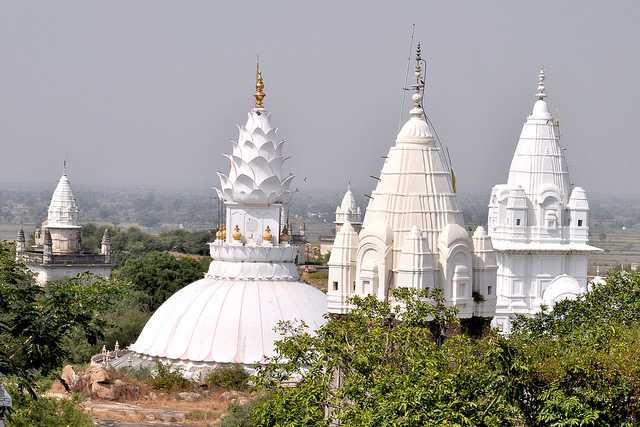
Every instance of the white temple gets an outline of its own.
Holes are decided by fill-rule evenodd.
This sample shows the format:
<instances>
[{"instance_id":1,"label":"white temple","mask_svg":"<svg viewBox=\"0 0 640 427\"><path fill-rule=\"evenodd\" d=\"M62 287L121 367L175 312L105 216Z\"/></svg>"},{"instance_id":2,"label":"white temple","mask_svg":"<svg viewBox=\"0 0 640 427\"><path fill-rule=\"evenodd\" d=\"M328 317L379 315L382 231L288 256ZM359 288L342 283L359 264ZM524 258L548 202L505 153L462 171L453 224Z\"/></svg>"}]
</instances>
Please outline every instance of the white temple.
<instances>
[{"instance_id":1,"label":"white temple","mask_svg":"<svg viewBox=\"0 0 640 427\"><path fill-rule=\"evenodd\" d=\"M350 309L348 301L352 296L374 295L383 300L389 299L391 289L402 287L443 289L447 303L458 308L460 317L466 318L474 316L491 317L494 311L496 266L491 241L483 228L479 227L471 238L465 227L462 213L458 206L455 191L454 177L443 152L427 122L422 106L424 79L420 49L418 44L413 102L409 118L398 133L395 145L388 152L377 184L365 213L362 229L359 233L347 215L336 236L329 261L328 308L331 313L347 313Z\"/></svg>"},{"instance_id":2,"label":"white temple","mask_svg":"<svg viewBox=\"0 0 640 427\"><path fill-rule=\"evenodd\" d=\"M540 70L536 99L532 113L526 118L510 167L507 184L493 186L490 198L488 220L488 228L498 260L496 315L492 324L509 333L512 318L517 314L532 314L538 312L542 304L549 306L564 298L574 298L587 290L587 255L600 249L588 245L589 207L585 191L571 184L566 160L559 142L559 123L551 115L547 101L544 83L544 71Z\"/></svg>"},{"instance_id":3,"label":"white temple","mask_svg":"<svg viewBox=\"0 0 640 427\"><path fill-rule=\"evenodd\" d=\"M319 290L300 282L295 261L297 248L289 243L289 232L280 220L290 194L289 185L294 175L284 175L283 164L286 159L283 153L284 141L278 137L277 129L272 126L269 112L263 107L264 85L259 68L256 77L256 106L249 112L246 124L239 128L239 136L229 156L230 170L228 175L219 173L221 187L216 191L226 206L226 229L219 228L215 241L209 245L213 260L205 277L176 292L152 316L130 350L149 359L166 361L184 368L189 373L227 363L255 364L263 362L265 357L274 355L274 342L280 336L273 330L280 321L303 321L313 331L325 322L326 296Z\"/></svg>"},{"instance_id":4,"label":"white temple","mask_svg":"<svg viewBox=\"0 0 640 427\"><path fill-rule=\"evenodd\" d=\"M106 230L101 243L100 253L84 253L81 249L81 235L82 227L79 221L79 210L66 169L66 162L65 169L53 193L49 207L47 218L36 232L34 238L36 244L32 247L27 247L24 231L21 229L16 240L16 258L24 262L35 275L37 283L43 285L52 280L56 280L86 272L105 277L109 277L112 269L111 258L111 244L108 229Z\"/></svg>"}]
</instances>

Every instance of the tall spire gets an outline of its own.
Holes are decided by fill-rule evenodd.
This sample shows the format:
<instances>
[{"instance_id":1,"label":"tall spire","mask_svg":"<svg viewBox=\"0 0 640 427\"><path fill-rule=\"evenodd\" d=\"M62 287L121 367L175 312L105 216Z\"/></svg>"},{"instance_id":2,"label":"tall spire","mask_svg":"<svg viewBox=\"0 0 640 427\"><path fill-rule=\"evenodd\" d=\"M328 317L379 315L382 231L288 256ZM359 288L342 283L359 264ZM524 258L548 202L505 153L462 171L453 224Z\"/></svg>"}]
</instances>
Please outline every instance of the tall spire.
<instances>
[{"instance_id":1,"label":"tall spire","mask_svg":"<svg viewBox=\"0 0 640 427\"><path fill-rule=\"evenodd\" d=\"M536 96L538 100L544 100L546 96L545 87L544 83L545 77L544 69L545 68L541 67L538 76L538 83Z\"/></svg>"},{"instance_id":2,"label":"tall spire","mask_svg":"<svg viewBox=\"0 0 640 427\"><path fill-rule=\"evenodd\" d=\"M260 68L259 61L259 57L257 57L256 66L256 91L254 96L256 100L255 107L258 108L264 108L263 101L265 97L264 88L264 82Z\"/></svg>"}]
</instances>

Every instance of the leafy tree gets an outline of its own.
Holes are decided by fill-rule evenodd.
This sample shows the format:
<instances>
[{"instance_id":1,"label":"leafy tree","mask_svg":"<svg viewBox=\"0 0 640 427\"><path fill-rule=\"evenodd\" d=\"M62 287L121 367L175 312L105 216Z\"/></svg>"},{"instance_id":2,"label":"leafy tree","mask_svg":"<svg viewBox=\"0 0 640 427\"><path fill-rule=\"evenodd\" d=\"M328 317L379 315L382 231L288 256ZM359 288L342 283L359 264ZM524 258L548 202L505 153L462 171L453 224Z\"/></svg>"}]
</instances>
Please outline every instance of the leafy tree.
<instances>
[{"instance_id":1,"label":"leafy tree","mask_svg":"<svg viewBox=\"0 0 640 427\"><path fill-rule=\"evenodd\" d=\"M153 311L178 290L190 283L202 278L205 270L199 262L190 258L177 258L168 253L152 251L138 257L129 258L123 266L114 273L115 277L133 283L135 289L146 295L145 302L149 310Z\"/></svg>"},{"instance_id":2,"label":"leafy tree","mask_svg":"<svg viewBox=\"0 0 640 427\"><path fill-rule=\"evenodd\" d=\"M278 355L258 371L257 382L269 392L270 397L252 408L251 417L256 425L307 425L326 426L331 419L341 425L396 426L439 425L512 425L520 421L519 409L509 400L505 384L507 372L497 368L490 362L501 349L497 342L503 339L494 335L479 343L456 333L460 328L454 309L446 307L440 290L416 290L402 289L394 293L397 304L379 301L375 297L354 298L355 309L350 315L332 319L313 335L306 332L303 325L283 324L280 331L286 337L277 344ZM294 387L286 384L291 378L300 378Z\"/></svg>"}]
</instances>

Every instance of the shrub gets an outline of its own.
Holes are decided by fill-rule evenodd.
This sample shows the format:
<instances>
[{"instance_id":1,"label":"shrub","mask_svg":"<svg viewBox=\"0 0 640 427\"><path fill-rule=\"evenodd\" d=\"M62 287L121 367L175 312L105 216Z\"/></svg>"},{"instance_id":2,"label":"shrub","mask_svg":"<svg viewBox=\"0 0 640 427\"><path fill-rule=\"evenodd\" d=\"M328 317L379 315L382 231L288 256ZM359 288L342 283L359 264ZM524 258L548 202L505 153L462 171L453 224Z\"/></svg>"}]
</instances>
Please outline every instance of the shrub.
<instances>
[{"instance_id":1,"label":"shrub","mask_svg":"<svg viewBox=\"0 0 640 427\"><path fill-rule=\"evenodd\" d=\"M8 418L7 427L31 427L36 426L49 427L64 426L85 427L89 427L93 426L91 419L78 405L80 401L78 394L69 400L63 400L41 397L34 399L27 395L21 392L16 387L8 386L7 390L11 395L13 399L13 409Z\"/></svg>"},{"instance_id":2,"label":"shrub","mask_svg":"<svg viewBox=\"0 0 640 427\"><path fill-rule=\"evenodd\" d=\"M221 387L236 390L245 390L248 386L248 380L250 376L242 366L237 364L227 366L218 368L209 373L204 381L210 388L217 387Z\"/></svg>"},{"instance_id":3,"label":"shrub","mask_svg":"<svg viewBox=\"0 0 640 427\"><path fill-rule=\"evenodd\" d=\"M170 392L189 390L194 388L193 382L185 378L182 374L182 370L178 368L173 369L170 365L166 365L156 361L156 367L154 372L148 382L155 389Z\"/></svg>"}]
</instances>

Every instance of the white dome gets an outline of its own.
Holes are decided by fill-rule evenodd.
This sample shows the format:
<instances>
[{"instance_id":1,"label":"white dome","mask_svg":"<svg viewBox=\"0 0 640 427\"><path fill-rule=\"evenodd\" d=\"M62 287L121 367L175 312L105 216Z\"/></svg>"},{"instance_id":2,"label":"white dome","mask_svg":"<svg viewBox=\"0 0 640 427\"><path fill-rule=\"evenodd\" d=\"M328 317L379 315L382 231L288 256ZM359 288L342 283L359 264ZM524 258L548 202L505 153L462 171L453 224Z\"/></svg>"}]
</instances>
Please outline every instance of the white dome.
<instances>
[{"instance_id":1,"label":"white dome","mask_svg":"<svg viewBox=\"0 0 640 427\"><path fill-rule=\"evenodd\" d=\"M304 321L312 332L325 323L326 295L314 287L295 281L265 281L257 280L245 281L204 278L189 285L177 292L160 306L147 323L137 340L129 349L135 352L149 356L188 362L253 364L262 362L265 356L274 356L274 342L280 338L274 329L280 321Z\"/></svg>"},{"instance_id":2,"label":"white dome","mask_svg":"<svg viewBox=\"0 0 640 427\"><path fill-rule=\"evenodd\" d=\"M558 302L565 299L574 299L585 292L576 278L565 274L561 274L555 278L544 291L542 296L544 304L551 308Z\"/></svg>"}]
</instances>

